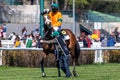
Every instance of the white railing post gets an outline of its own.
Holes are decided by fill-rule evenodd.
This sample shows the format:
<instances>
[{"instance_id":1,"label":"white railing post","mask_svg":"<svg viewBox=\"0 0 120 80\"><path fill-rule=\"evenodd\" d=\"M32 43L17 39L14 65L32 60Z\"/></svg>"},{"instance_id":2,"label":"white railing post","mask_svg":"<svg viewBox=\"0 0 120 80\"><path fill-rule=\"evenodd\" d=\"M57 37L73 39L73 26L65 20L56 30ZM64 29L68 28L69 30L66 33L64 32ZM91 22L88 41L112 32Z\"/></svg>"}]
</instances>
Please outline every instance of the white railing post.
<instances>
[{"instance_id":1,"label":"white railing post","mask_svg":"<svg viewBox=\"0 0 120 80\"><path fill-rule=\"evenodd\" d=\"M103 63L103 55L102 50L95 50L95 52L94 56L95 54L94 59L94 63ZM91 47L95 48L99 47L100 48L101 47L101 43L99 42L95 42L91 45L94 45Z\"/></svg>"},{"instance_id":2,"label":"white railing post","mask_svg":"<svg viewBox=\"0 0 120 80\"><path fill-rule=\"evenodd\" d=\"M0 50L0 66L2 66L2 50Z\"/></svg>"},{"instance_id":3,"label":"white railing post","mask_svg":"<svg viewBox=\"0 0 120 80\"><path fill-rule=\"evenodd\" d=\"M94 56L95 54L94 59L94 63L97 63L98 61L98 56L97 51L99 50L95 50Z\"/></svg>"},{"instance_id":4,"label":"white railing post","mask_svg":"<svg viewBox=\"0 0 120 80\"><path fill-rule=\"evenodd\" d=\"M103 63L103 55L102 50L95 50L95 54L94 63Z\"/></svg>"}]
</instances>

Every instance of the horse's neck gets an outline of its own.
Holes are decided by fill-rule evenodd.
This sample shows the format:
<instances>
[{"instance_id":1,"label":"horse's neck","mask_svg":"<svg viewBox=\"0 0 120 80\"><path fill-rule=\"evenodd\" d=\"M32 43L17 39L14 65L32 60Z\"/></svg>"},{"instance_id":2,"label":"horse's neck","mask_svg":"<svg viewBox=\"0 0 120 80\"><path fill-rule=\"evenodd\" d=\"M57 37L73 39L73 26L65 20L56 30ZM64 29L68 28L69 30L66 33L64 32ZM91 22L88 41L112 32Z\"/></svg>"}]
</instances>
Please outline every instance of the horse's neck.
<instances>
[{"instance_id":1,"label":"horse's neck","mask_svg":"<svg viewBox=\"0 0 120 80\"><path fill-rule=\"evenodd\" d=\"M44 36L44 40L49 40L53 39L51 36L51 32L47 31L46 31Z\"/></svg>"}]
</instances>

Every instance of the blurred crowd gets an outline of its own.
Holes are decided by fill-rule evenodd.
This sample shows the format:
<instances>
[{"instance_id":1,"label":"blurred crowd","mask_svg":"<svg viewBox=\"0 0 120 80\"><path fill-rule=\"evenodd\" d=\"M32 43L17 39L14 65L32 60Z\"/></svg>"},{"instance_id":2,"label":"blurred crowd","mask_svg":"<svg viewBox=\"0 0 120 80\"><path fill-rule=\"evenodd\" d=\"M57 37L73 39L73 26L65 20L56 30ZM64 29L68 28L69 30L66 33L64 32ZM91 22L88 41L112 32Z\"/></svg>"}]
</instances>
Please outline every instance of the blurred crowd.
<instances>
[{"instance_id":1,"label":"blurred crowd","mask_svg":"<svg viewBox=\"0 0 120 80\"><path fill-rule=\"evenodd\" d=\"M26 27L23 27L22 31L21 29L21 35L23 36L18 35L17 33L13 32L9 35L8 39L14 42L14 47L25 48L31 48L29 47L36 48L41 48L41 42L40 44L41 37L39 33L39 28L37 28L34 30L30 32L32 33L28 34ZM106 36L105 34L100 34L100 36L96 34L86 35L85 33L80 36L77 38L79 42L83 42L83 47L87 47L90 48L92 46L93 42L100 42L101 47L110 47L115 46L116 43L120 43L120 32L118 31L118 27L116 27L114 31L110 34ZM0 40L3 39L7 39L6 36L7 27L6 24L2 24L0 27Z\"/></svg>"},{"instance_id":2,"label":"blurred crowd","mask_svg":"<svg viewBox=\"0 0 120 80\"><path fill-rule=\"evenodd\" d=\"M18 35L17 33L13 32L9 35L8 40L12 40L10 41L14 42L14 47L19 48L31 48L29 47L36 48L41 48L41 46L40 41L41 37L39 33L39 29L37 28L34 30L30 32L32 33L28 34L26 27L23 27L22 31L21 29L21 35L23 36ZM0 39L4 40L7 39L6 36L6 32L7 28L6 24L2 24L4 25L0 26Z\"/></svg>"},{"instance_id":3,"label":"blurred crowd","mask_svg":"<svg viewBox=\"0 0 120 80\"><path fill-rule=\"evenodd\" d=\"M24 27L22 30L22 36L17 35L16 33L12 32L13 33L9 35L9 39L13 41L14 41L14 47L28 48L32 47L33 49L33 47L36 48L41 48L41 46L40 41L41 37L39 33L39 29L36 29L29 34L27 34L27 29Z\"/></svg>"},{"instance_id":4,"label":"blurred crowd","mask_svg":"<svg viewBox=\"0 0 120 80\"><path fill-rule=\"evenodd\" d=\"M111 47L115 46L116 43L120 43L120 32L118 31L118 27L116 27L114 31L110 34L109 35L101 34L99 37L97 34L87 35L80 35L82 36L78 37L78 41L83 42L83 47L89 47L90 48L94 41L95 42L100 42L101 47ZM93 36L94 36L94 37L93 38ZM95 37L96 37L96 38L95 39Z\"/></svg>"}]
</instances>

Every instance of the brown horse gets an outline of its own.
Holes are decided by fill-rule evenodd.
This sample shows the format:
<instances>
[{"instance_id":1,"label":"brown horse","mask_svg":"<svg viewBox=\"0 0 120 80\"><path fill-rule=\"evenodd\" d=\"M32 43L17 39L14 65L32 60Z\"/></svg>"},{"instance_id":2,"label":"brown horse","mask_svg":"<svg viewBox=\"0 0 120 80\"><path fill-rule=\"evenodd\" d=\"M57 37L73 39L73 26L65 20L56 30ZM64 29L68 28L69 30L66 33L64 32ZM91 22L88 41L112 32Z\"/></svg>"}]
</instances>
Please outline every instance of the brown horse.
<instances>
[{"instance_id":1,"label":"brown horse","mask_svg":"<svg viewBox=\"0 0 120 80\"><path fill-rule=\"evenodd\" d=\"M68 34L70 38L71 39L67 40L66 41L67 46L70 51L71 56L72 56L73 70L73 74L74 76L78 76L78 75L76 71L75 66L80 54L80 47L77 41L75 36L72 32L71 30L67 29L61 29L64 30L67 34L67 36ZM50 40L54 38L49 35L52 33L51 26L51 20L49 18L48 14L41 14L43 15L44 23L44 33L45 37L44 35L44 40ZM46 76L44 70L44 65L43 67L44 62L44 58L46 58L49 53L54 53L54 46L55 48L54 44L47 44L43 43L42 46L44 54L45 55L41 62L41 66L42 74L43 77ZM60 70L58 69L58 76L60 76ZM58 67L59 69L59 66L57 66Z\"/></svg>"}]
</instances>

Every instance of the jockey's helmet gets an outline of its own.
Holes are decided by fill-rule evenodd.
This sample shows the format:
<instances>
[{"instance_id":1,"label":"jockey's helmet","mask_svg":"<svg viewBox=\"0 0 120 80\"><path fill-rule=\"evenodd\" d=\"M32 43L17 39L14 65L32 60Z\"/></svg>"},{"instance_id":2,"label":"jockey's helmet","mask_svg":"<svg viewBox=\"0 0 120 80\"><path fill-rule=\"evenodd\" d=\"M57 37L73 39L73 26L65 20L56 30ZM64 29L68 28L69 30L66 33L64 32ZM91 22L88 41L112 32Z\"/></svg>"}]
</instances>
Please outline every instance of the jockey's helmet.
<instances>
[{"instance_id":1,"label":"jockey's helmet","mask_svg":"<svg viewBox=\"0 0 120 80\"><path fill-rule=\"evenodd\" d=\"M54 12L58 11L58 4L57 3L53 3L51 6L52 11Z\"/></svg>"}]
</instances>

